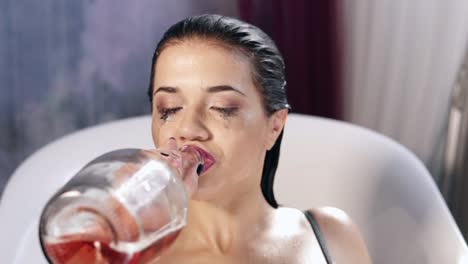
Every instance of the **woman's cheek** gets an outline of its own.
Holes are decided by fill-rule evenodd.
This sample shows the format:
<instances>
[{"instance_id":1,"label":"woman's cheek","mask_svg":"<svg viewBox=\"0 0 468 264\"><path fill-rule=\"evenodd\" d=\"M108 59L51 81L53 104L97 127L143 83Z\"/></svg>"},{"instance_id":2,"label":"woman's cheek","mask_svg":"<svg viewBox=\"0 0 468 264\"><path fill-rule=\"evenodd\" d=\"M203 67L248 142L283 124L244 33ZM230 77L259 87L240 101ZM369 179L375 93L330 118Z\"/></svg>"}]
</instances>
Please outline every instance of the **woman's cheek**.
<instances>
[{"instance_id":1,"label":"woman's cheek","mask_svg":"<svg viewBox=\"0 0 468 264\"><path fill-rule=\"evenodd\" d=\"M160 142L163 142L164 138L168 139L169 137L166 136L167 132L168 134L168 129L164 125L158 124L153 124L152 132L153 140L155 146L159 146ZM157 122L160 120L156 121Z\"/></svg>"}]
</instances>

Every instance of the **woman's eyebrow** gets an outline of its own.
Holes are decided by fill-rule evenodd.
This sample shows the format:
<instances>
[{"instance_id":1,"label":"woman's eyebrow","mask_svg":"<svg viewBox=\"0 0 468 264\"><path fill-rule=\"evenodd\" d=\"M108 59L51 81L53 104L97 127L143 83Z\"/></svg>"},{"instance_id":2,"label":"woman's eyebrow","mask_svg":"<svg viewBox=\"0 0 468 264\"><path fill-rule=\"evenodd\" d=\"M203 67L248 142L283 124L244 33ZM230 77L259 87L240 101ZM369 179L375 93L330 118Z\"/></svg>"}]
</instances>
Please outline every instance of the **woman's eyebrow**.
<instances>
[{"instance_id":1,"label":"woman's eyebrow","mask_svg":"<svg viewBox=\"0 0 468 264\"><path fill-rule=\"evenodd\" d=\"M157 93L160 92L172 93L176 93L180 90L179 89L175 87L162 86L158 88L154 91L153 96Z\"/></svg>"},{"instance_id":2,"label":"woman's eyebrow","mask_svg":"<svg viewBox=\"0 0 468 264\"><path fill-rule=\"evenodd\" d=\"M207 90L208 93L213 93L227 91L233 91L238 93L244 96L246 95L238 89L228 85L220 85L216 86L208 87Z\"/></svg>"}]
</instances>

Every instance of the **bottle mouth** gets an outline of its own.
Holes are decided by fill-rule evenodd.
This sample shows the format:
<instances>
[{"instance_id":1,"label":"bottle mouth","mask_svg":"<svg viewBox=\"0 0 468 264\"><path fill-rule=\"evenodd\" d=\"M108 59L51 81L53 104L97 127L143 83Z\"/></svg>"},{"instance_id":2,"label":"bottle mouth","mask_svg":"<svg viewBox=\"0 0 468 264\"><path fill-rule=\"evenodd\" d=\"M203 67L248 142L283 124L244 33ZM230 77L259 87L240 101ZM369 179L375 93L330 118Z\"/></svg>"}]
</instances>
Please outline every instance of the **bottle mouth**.
<instances>
[{"instance_id":1,"label":"bottle mouth","mask_svg":"<svg viewBox=\"0 0 468 264\"><path fill-rule=\"evenodd\" d=\"M179 150L183 153L188 153L192 155L193 155L195 160L198 161L197 174L200 175L204 173L216 162L213 156L207 151L197 146L193 145L183 145Z\"/></svg>"},{"instance_id":2,"label":"bottle mouth","mask_svg":"<svg viewBox=\"0 0 468 264\"><path fill-rule=\"evenodd\" d=\"M200 163L198 166L196 171L198 176L200 176L204 169L204 165Z\"/></svg>"},{"instance_id":3,"label":"bottle mouth","mask_svg":"<svg viewBox=\"0 0 468 264\"><path fill-rule=\"evenodd\" d=\"M185 145L180 148L180 152L182 153L183 159L183 164L182 164L184 171L190 170L192 168L194 169L198 176L200 176L203 170L204 166L204 161L203 157L201 153L195 146L191 145Z\"/></svg>"}]
</instances>

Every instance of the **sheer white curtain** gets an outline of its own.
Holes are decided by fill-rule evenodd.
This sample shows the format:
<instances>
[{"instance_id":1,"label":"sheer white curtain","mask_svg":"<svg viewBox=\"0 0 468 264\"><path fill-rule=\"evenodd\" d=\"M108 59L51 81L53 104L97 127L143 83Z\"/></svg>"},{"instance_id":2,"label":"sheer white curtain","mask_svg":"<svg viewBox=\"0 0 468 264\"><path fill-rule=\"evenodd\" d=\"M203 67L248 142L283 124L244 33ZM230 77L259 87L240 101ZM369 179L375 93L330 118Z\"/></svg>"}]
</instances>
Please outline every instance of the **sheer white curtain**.
<instances>
[{"instance_id":1,"label":"sheer white curtain","mask_svg":"<svg viewBox=\"0 0 468 264\"><path fill-rule=\"evenodd\" d=\"M343 7L345 40L344 47L345 60L344 73L344 99L345 119L381 132L395 139L411 149L423 160L436 177L434 164L440 162L442 143L445 133L451 92L467 46L468 32L468 1L464 0L361 0L359 1L344 1Z\"/></svg>"}]
</instances>

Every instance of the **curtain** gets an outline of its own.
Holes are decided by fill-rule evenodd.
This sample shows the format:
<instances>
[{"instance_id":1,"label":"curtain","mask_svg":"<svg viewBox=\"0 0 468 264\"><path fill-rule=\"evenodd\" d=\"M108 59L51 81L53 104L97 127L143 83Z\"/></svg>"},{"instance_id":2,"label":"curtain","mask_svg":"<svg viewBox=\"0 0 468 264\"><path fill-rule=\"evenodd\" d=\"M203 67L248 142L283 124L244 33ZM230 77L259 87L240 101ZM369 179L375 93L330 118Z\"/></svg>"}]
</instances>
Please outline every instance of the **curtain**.
<instances>
[{"instance_id":1,"label":"curtain","mask_svg":"<svg viewBox=\"0 0 468 264\"><path fill-rule=\"evenodd\" d=\"M338 1L333 0L325 1L314 1L300 0L292 1L280 0L276 1L260 0L239 0L239 14L241 19L258 26L273 38L285 60L286 67L287 93L293 112L336 118L342 118L342 82L341 78L342 64L342 39L341 6Z\"/></svg>"},{"instance_id":2,"label":"curtain","mask_svg":"<svg viewBox=\"0 0 468 264\"><path fill-rule=\"evenodd\" d=\"M389 136L411 149L428 167L436 178L443 148L451 92L467 46L468 34L468 0L419 0L415 1L397 0L389 0L377 1L365 0L363 1L345 1L343 10L345 39L344 52L344 119L373 129Z\"/></svg>"}]
</instances>

